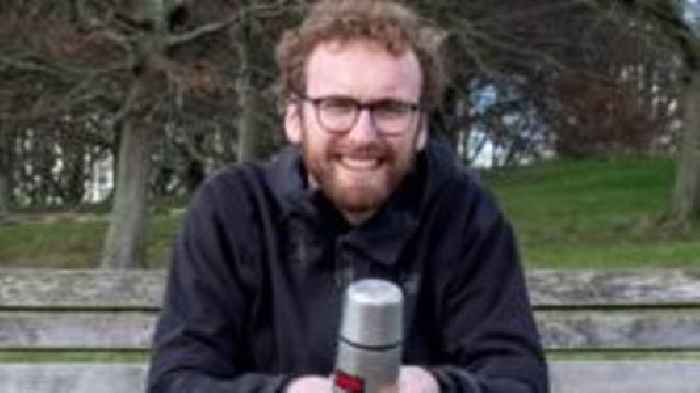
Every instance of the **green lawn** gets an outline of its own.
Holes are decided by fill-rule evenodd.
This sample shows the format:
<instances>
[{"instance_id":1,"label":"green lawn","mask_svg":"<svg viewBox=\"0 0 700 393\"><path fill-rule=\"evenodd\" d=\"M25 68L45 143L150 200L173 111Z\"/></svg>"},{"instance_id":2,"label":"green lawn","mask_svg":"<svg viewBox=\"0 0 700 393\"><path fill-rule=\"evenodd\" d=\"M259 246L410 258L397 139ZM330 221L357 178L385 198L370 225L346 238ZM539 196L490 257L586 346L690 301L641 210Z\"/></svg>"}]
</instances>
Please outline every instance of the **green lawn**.
<instances>
[{"instance_id":1,"label":"green lawn","mask_svg":"<svg viewBox=\"0 0 700 393\"><path fill-rule=\"evenodd\" d=\"M50 349L40 350L8 350L4 349L0 351L0 364L5 363L73 363L80 362L105 363L143 363L148 361L149 357L149 351L145 350L71 350Z\"/></svg>"},{"instance_id":2,"label":"green lawn","mask_svg":"<svg viewBox=\"0 0 700 393\"><path fill-rule=\"evenodd\" d=\"M531 267L578 268L676 267L696 265L700 268L700 224L690 234L673 234L655 224L668 206L674 178L675 164L670 159L642 159L626 158L613 160L560 161L523 168L504 170L484 174L484 181L496 194L513 222L519 237L526 264Z\"/></svg>"},{"instance_id":3,"label":"green lawn","mask_svg":"<svg viewBox=\"0 0 700 393\"><path fill-rule=\"evenodd\" d=\"M654 222L668 205L674 176L674 163L667 159L625 159L610 160L558 161L525 168L510 169L484 173L482 179L495 193L514 223L527 267L562 268L603 268L700 266L700 223L696 224L692 233L681 235L659 229ZM96 214L52 215L48 218L25 214L19 216L20 224L0 227L0 266L49 267L92 267L96 265L106 226L106 216ZM156 267L165 265L171 243L183 219L180 213L165 214L166 209L158 209L150 227L149 266Z\"/></svg>"},{"instance_id":4,"label":"green lawn","mask_svg":"<svg viewBox=\"0 0 700 393\"><path fill-rule=\"evenodd\" d=\"M81 268L96 267L107 228L107 216L91 216L87 219L80 215L67 215L48 222L44 219L29 217L19 214L20 224L0 227L0 266L11 267ZM180 226L182 219L181 214L160 214L152 217L149 229L148 262L149 267L161 267L166 264L172 242Z\"/></svg>"}]
</instances>

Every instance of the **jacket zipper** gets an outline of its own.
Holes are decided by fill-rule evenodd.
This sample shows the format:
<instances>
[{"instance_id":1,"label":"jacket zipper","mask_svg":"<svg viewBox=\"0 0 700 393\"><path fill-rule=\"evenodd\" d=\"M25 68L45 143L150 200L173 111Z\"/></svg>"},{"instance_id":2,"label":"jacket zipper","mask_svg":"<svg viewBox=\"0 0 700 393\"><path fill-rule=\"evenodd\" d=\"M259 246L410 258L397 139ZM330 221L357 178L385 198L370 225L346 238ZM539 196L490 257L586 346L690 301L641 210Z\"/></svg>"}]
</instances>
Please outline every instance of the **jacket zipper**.
<instances>
[{"instance_id":1,"label":"jacket zipper","mask_svg":"<svg viewBox=\"0 0 700 393\"><path fill-rule=\"evenodd\" d=\"M345 289L352 281L354 277L354 268L352 264L348 259L344 257L344 253L341 252L342 246L342 240L337 240L335 245L334 262L334 271L335 281L337 288L342 295Z\"/></svg>"}]
</instances>

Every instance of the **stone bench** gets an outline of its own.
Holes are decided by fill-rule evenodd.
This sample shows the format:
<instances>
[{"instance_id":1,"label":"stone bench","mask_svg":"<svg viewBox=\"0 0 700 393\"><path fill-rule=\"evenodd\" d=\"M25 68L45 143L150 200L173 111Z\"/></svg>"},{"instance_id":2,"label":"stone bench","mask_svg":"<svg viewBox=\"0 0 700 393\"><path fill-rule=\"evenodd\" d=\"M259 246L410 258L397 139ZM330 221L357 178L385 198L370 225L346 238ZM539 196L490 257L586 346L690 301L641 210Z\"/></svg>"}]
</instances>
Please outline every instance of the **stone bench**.
<instances>
[{"instance_id":1,"label":"stone bench","mask_svg":"<svg viewBox=\"0 0 700 393\"><path fill-rule=\"evenodd\" d=\"M553 393L619 393L626 392L683 393L700 392L700 271L662 270L591 272L534 271L527 274L531 297L549 360ZM151 336L163 291L164 271L46 270L0 269L0 392L55 393L118 393L143 391Z\"/></svg>"}]
</instances>

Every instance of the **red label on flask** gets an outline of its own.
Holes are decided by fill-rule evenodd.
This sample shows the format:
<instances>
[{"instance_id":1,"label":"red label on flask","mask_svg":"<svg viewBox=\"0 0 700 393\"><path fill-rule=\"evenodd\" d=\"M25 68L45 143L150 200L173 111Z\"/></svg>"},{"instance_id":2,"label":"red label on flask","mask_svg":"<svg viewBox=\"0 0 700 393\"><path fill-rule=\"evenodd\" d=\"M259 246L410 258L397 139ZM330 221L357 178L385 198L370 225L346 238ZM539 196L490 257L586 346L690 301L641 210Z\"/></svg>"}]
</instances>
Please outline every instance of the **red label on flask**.
<instances>
[{"instance_id":1,"label":"red label on flask","mask_svg":"<svg viewBox=\"0 0 700 393\"><path fill-rule=\"evenodd\" d=\"M336 370L334 382L335 386L344 392L351 393L364 393L364 382L361 378L343 372L339 370Z\"/></svg>"}]
</instances>

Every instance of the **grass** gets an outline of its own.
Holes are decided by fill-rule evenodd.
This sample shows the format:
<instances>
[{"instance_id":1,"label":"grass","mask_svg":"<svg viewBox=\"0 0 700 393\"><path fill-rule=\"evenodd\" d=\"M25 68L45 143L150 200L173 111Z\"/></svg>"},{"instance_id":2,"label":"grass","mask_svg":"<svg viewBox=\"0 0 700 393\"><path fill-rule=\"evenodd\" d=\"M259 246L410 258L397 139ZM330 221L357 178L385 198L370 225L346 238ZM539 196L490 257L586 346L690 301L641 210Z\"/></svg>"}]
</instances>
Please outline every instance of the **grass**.
<instances>
[{"instance_id":1,"label":"grass","mask_svg":"<svg viewBox=\"0 0 700 393\"><path fill-rule=\"evenodd\" d=\"M606 269L660 267L700 267L700 223L689 233L677 234L662 230L654 222L668 206L674 177L675 163L669 159L657 158L624 158L609 160L555 161L522 168L512 168L484 173L483 181L496 195L515 226L527 267L568 269L587 268ZM0 267L60 267L75 268L96 267L107 225L106 216L99 211L86 210L76 214L50 214L49 219L37 213L19 214L20 225L0 226ZM182 220L181 213L170 213L169 209L157 208L151 220L148 250L149 267L161 267L166 264L171 244Z\"/></svg>"},{"instance_id":2,"label":"grass","mask_svg":"<svg viewBox=\"0 0 700 393\"><path fill-rule=\"evenodd\" d=\"M0 267L78 268L98 267L101 249L108 226L107 216L94 216L87 220L81 215L64 215L50 221L35 219L37 213L30 216L18 215L19 224L0 227ZM181 214L158 214L151 218L147 251L148 267L162 267L166 265L171 245L182 221Z\"/></svg>"},{"instance_id":3,"label":"grass","mask_svg":"<svg viewBox=\"0 0 700 393\"><path fill-rule=\"evenodd\" d=\"M552 350L546 351L546 356L549 361L621 361L629 360L634 361L696 361L700 360L700 352L695 350L693 351L686 351L670 350L666 351L652 350L597 350L584 351L576 349L577 350L562 350L556 351Z\"/></svg>"},{"instance_id":4,"label":"grass","mask_svg":"<svg viewBox=\"0 0 700 393\"><path fill-rule=\"evenodd\" d=\"M530 267L579 268L619 268L700 266L700 224L688 234L672 233L655 224L669 204L674 178L675 164L671 159L625 158L611 160L557 161L523 168L495 171L485 175L483 179L498 197L507 213L511 218L518 234L526 265Z\"/></svg>"},{"instance_id":5,"label":"grass","mask_svg":"<svg viewBox=\"0 0 700 393\"><path fill-rule=\"evenodd\" d=\"M55 350L51 349L43 350L35 350L25 349L23 350L0 350L0 364L5 363L71 363L80 362L105 363L143 363L148 361L150 353L148 350L121 351L113 350Z\"/></svg>"}]
</instances>

